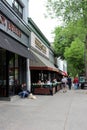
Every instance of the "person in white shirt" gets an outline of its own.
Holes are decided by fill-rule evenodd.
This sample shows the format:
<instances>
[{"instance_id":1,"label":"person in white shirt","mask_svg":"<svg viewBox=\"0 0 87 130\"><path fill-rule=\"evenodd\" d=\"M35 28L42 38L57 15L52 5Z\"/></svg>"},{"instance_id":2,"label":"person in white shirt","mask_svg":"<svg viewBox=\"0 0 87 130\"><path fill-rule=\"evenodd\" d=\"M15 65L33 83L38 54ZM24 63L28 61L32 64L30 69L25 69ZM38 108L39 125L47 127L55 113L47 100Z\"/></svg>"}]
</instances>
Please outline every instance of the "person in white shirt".
<instances>
[{"instance_id":1,"label":"person in white shirt","mask_svg":"<svg viewBox=\"0 0 87 130\"><path fill-rule=\"evenodd\" d=\"M67 82L67 79L64 75L62 79L62 81L61 79L63 89L63 93L64 92L68 91L66 89Z\"/></svg>"}]
</instances>

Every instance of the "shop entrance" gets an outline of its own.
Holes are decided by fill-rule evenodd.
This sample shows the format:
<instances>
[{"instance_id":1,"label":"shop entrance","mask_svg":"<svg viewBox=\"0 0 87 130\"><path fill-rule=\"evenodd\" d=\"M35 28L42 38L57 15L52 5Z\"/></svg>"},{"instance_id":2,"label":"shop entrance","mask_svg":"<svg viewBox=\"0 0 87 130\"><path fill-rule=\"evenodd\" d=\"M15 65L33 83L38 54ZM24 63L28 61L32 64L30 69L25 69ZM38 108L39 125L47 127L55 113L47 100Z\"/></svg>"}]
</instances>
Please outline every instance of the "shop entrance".
<instances>
[{"instance_id":1,"label":"shop entrance","mask_svg":"<svg viewBox=\"0 0 87 130\"><path fill-rule=\"evenodd\" d=\"M24 58L16 54L9 52L9 74L8 72L9 76L9 95L13 95L18 94L21 90L20 91L21 87L21 84L25 82L26 82L26 58Z\"/></svg>"},{"instance_id":2,"label":"shop entrance","mask_svg":"<svg viewBox=\"0 0 87 130\"><path fill-rule=\"evenodd\" d=\"M26 58L20 56L14 53L8 51L4 49L0 48L0 97L4 97L11 96L17 94L18 94L18 93L20 90L20 85L24 82L26 82Z\"/></svg>"},{"instance_id":3,"label":"shop entrance","mask_svg":"<svg viewBox=\"0 0 87 130\"><path fill-rule=\"evenodd\" d=\"M5 96L6 96L6 50L5 50L1 48L0 49L0 97Z\"/></svg>"}]
</instances>

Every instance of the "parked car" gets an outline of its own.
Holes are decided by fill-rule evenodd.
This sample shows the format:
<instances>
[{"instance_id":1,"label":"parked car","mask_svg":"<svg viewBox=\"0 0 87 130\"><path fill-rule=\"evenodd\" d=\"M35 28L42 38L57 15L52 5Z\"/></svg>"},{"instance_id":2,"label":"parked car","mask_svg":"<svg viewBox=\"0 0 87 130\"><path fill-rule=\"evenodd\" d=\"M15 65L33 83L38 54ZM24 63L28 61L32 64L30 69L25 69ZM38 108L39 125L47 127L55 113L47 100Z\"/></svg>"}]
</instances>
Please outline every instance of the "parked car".
<instances>
[{"instance_id":1,"label":"parked car","mask_svg":"<svg viewBox=\"0 0 87 130\"><path fill-rule=\"evenodd\" d=\"M84 75L80 75L79 78L79 83L81 87L81 89L84 89L85 77Z\"/></svg>"}]
</instances>

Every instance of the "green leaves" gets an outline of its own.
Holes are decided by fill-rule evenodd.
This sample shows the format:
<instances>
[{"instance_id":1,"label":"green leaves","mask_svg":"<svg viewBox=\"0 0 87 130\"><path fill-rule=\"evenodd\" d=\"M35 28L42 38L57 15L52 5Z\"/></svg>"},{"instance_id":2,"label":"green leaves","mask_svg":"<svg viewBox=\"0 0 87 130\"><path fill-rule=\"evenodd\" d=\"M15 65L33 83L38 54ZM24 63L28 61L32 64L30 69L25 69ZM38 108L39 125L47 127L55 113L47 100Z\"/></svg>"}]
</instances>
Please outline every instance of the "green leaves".
<instances>
[{"instance_id":1,"label":"green leaves","mask_svg":"<svg viewBox=\"0 0 87 130\"><path fill-rule=\"evenodd\" d=\"M83 72L84 64L84 43L80 41L82 40L78 39L80 38L76 38L75 41L74 40L71 44L71 47L67 47L65 50L65 54L64 52L65 57L68 62L68 65L69 63L73 65L73 66L77 71L79 73Z\"/></svg>"},{"instance_id":2,"label":"green leaves","mask_svg":"<svg viewBox=\"0 0 87 130\"><path fill-rule=\"evenodd\" d=\"M53 46L54 44L54 49L57 55L58 57L59 55L62 59L66 59L68 62L68 64L72 64L70 65L74 67L74 71L75 69L78 70L78 74L79 73L83 72L84 64L84 41L83 43L85 36L86 28L83 28L81 20L78 21L73 23L69 23L66 27L57 27L54 32L55 34L54 42ZM69 66L68 69L70 69ZM78 68L81 67L80 69Z\"/></svg>"},{"instance_id":3,"label":"green leaves","mask_svg":"<svg viewBox=\"0 0 87 130\"><path fill-rule=\"evenodd\" d=\"M87 0L48 0L47 2L47 6L46 6L48 14L52 16L53 18L53 16L58 18L58 17L62 16L63 20L67 23L68 21L68 24L71 20L73 22L81 18L85 19L86 17L87 19L87 12L86 14L87 10Z\"/></svg>"},{"instance_id":4,"label":"green leaves","mask_svg":"<svg viewBox=\"0 0 87 130\"><path fill-rule=\"evenodd\" d=\"M63 27L57 27L54 31L55 36L54 41L54 42L53 46L55 51L57 55L58 56L59 56L63 59L67 59L68 65L68 70L73 72L72 70L74 69L75 74L77 70L78 73L80 73L84 71L84 62L86 65L86 61L85 63L84 60L87 61L87 57L85 56L86 59L84 59L84 45L87 46L86 35L87 37L87 0L48 0L47 3L48 14L59 19L61 17L63 21L64 24ZM73 69L70 69L70 67L73 67ZM84 40L85 42L86 44L84 44ZM87 48L86 51L87 53ZM87 68L86 69L87 71Z\"/></svg>"}]
</instances>

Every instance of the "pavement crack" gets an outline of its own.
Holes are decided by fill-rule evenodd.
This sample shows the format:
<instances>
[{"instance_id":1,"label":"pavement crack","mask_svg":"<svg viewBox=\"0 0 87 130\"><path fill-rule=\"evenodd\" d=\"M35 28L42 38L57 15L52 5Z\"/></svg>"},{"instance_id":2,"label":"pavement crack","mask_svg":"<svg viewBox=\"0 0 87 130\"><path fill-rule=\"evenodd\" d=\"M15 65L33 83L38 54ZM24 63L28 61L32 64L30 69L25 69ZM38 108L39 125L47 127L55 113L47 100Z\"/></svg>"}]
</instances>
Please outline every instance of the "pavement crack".
<instances>
[{"instance_id":1,"label":"pavement crack","mask_svg":"<svg viewBox=\"0 0 87 130\"><path fill-rule=\"evenodd\" d=\"M73 103L74 93L69 103L69 105L68 109L64 123L64 130L66 130L66 127L69 115L71 109L72 101Z\"/></svg>"}]
</instances>

